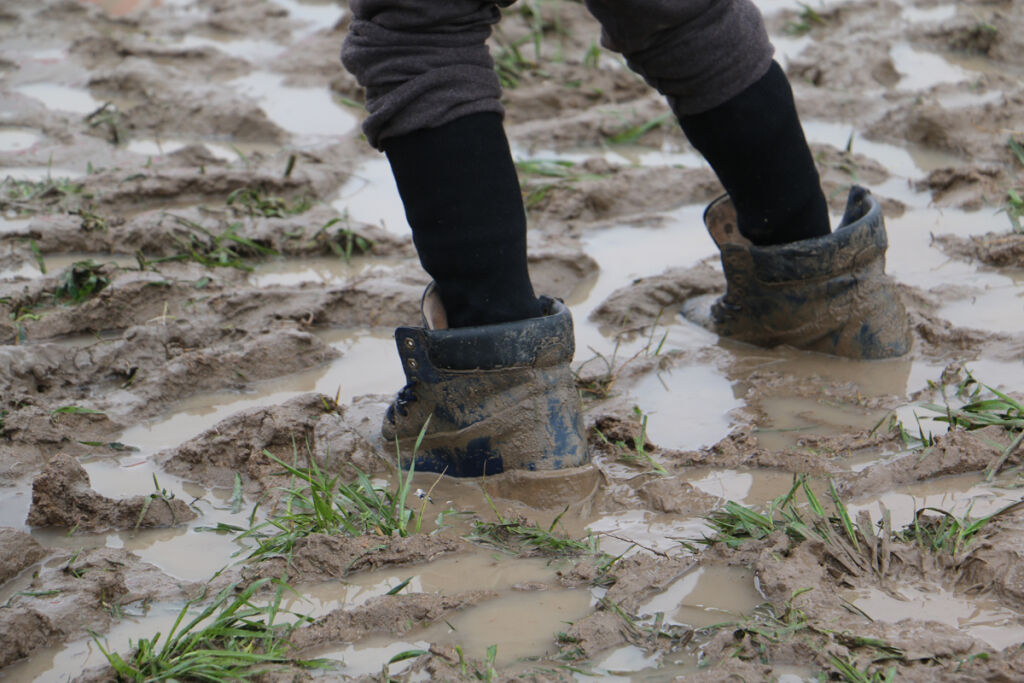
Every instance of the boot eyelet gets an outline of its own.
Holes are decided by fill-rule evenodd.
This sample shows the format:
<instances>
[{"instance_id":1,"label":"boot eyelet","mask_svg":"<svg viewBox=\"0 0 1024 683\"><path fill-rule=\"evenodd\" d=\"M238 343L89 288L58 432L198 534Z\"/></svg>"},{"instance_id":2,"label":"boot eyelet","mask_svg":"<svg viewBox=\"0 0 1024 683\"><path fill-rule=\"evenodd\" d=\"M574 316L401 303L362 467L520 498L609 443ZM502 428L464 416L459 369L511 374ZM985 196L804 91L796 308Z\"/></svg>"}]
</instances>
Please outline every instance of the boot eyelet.
<instances>
[{"instance_id":1,"label":"boot eyelet","mask_svg":"<svg viewBox=\"0 0 1024 683\"><path fill-rule=\"evenodd\" d=\"M407 337L403 343L405 348L411 350L415 349L416 344L414 339L411 337Z\"/></svg>"},{"instance_id":2,"label":"boot eyelet","mask_svg":"<svg viewBox=\"0 0 1024 683\"><path fill-rule=\"evenodd\" d=\"M410 369L414 370L418 367L418 363L416 359L414 358L410 358L407 360L407 364Z\"/></svg>"}]
</instances>

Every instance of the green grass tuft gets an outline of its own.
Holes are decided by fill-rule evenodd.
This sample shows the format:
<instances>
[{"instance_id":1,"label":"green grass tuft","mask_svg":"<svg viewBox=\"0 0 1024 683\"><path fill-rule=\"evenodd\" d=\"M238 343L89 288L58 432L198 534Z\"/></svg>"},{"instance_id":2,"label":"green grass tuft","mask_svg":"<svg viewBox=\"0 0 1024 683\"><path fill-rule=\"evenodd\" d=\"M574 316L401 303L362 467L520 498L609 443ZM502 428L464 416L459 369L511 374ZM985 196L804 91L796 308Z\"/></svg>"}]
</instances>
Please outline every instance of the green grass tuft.
<instances>
[{"instance_id":1,"label":"green grass tuft","mask_svg":"<svg viewBox=\"0 0 1024 683\"><path fill-rule=\"evenodd\" d=\"M186 622L193 607L201 603L205 595L187 602L166 637L159 632L150 638L140 639L127 660L116 652L108 651L94 633L93 639L121 680L142 682L168 680L194 680L215 682L248 679L282 665L305 667L323 667L328 664L322 660L294 660L287 657L289 627L274 626L274 622L286 584L275 580L278 587L274 600L266 606L253 603L253 596L272 580L266 578L254 582L235 595L240 583L234 583L220 591L214 599L195 616Z\"/></svg>"}]
</instances>

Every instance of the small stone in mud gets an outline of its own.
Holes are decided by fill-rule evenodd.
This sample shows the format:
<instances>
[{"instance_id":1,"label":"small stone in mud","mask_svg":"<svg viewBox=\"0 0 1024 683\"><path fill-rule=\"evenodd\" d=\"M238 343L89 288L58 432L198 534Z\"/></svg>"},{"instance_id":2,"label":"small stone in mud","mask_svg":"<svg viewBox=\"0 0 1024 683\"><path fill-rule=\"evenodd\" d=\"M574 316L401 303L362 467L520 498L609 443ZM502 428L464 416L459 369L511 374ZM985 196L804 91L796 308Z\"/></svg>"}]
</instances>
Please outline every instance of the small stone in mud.
<instances>
[{"instance_id":1,"label":"small stone in mud","mask_svg":"<svg viewBox=\"0 0 1024 683\"><path fill-rule=\"evenodd\" d=\"M196 518L196 513L183 501L166 498L157 494L121 499L108 498L91 489L88 473L75 458L65 454L59 454L50 460L33 482L32 502L27 521L30 526L57 526L95 533L115 529L166 527L184 523Z\"/></svg>"}]
</instances>

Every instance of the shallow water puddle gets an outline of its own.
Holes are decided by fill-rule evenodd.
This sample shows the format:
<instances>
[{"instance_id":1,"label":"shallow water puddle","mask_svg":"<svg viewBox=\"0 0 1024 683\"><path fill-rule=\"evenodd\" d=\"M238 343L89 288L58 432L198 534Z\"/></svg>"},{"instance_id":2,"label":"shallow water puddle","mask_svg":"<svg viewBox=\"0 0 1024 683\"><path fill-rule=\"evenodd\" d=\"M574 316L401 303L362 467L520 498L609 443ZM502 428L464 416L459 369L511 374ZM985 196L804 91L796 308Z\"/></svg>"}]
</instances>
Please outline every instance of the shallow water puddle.
<instances>
[{"instance_id":1,"label":"shallow water puddle","mask_svg":"<svg viewBox=\"0 0 1024 683\"><path fill-rule=\"evenodd\" d=\"M916 511L924 507L932 507L947 511L961 518L966 516L976 519L989 515L1024 498L1024 494L1015 475L1003 480L999 478L992 482L985 482L983 473L948 476L898 487L883 493L860 498L847 504L852 519L861 510L865 510L876 524L882 517L881 505L891 513L893 530L900 529L912 522ZM906 457L920 457L920 453L911 453Z\"/></svg>"},{"instance_id":2,"label":"shallow water puddle","mask_svg":"<svg viewBox=\"0 0 1024 683\"><path fill-rule=\"evenodd\" d=\"M603 159L612 164L623 166L662 167L677 167L698 168L707 165L701 156L691 149L681 151L674 141L666 141L661 149L654 149L650 146L635 144L616 144L614 148L604 147L575 147L569 150L535 149L513 146L512 151L516 162L531 160L548 160L567 161L579 165L590 159L597 158Z\"/></svg>"},{"instance_id":3,"label":"shallow water puddle","mask_svg":"<svg viewBox=\"0 0 1024 683\"><path fill-rule=\"evenodd\" d=\"M730 350L735 359L730 368L730 374L738 378L745 393L751 386L750 375L756 371L770 371L783 376L803 378L808 386L824 386L826 381L838 384L851 383L866 395L890 395L901 396L924 385L924 381L917 384L910 381L915 363L904 358L864 362L817 353L804 352L790 348L762 349L750 346L735 345ZM772 392L772 388L761 383L755 389L761 394L769 396ZM937 371L927 377L931 379L938 376Z\"/></svg>"},{"instance_id":4,"label":"shallow water puddle","mask_svg":"<svg viewBox=\"0 0 1024 683\"><path fill-rule=\"evenodd\" d=\"M906 91L926 90L934 86L945 83L956 83L974 78L968 71L937 54L918 50L906 44L898 44L890 47L890 56L896 70L902 77L897 85L898 89Z\"/></svg>"},{"instance_id":5,"label":"shallow water puddle","mask_svg":"<svg viewBox=\"0 0 1024 683\"><path fill-rule=\"evenodd\" d=\"M101 494L113 498L124 498L155 493L157 485L177 499L192 503L200 517L187 525L164 529L148 529L92 535L80 534L64 539L47 530L34 531L34 535L48 544L71 548L93 543L99 546L124 547L173 576L190 581L202 581L237 560L231 556L245 547L228 536L197 530L197 527L213 526L220 522L247 528L252 501L244 501L237 513L231 510L230 491L205 490L159 471L150 460L127 455L118 461L98 460L82 463L89 475L92 488Z\"/></svg>"},{"instance_id":6,"label":"shallow water puddle","mask_svg":"<svg viewBox=\"0 0 1024 683\"><path fill-rule=\"evenodd\" d=\"M31 659L19 661L4 668L0 680L16 683L31 683L35 681L67 681L80 674L86 669L106 665L107 661L97 644L91 639L82 639L54 648L46 648L34 654ZM125 616L120 622L115 622L109 631L100 637L104 647L123 653L130 652L130 642L137 642L140 637L150 637L158 631L165 635L173 625L181 606L169 606L163 602L151 608L151 612L143 617Z\"/></svg>"},{"instance_id":7,"label":"shallow water puddle","mask_svg":"<svg viewBox=\"0 0 1024 683\"><path fill-rule=\"evenodd\" d=\"M47 109L85 115L95 112L103 103L96 99L85 89L50 83L35 83L16 87L14 91L37 100L43 104Z\"/></svg>"},{"instance_id":8,"label":"shallow water puddle","mask_svg":"<svg viewBox=\"0 0 1024 683\"><path fill-rule=\"evenodd\" d=\"M396 259L361 258L349 261L336 257L307 257L300 259L289 259L266 261L255 265L253 271L249 276L250 282L257 287L280 286L292 286L307 283L322 285L341 285L355 277L382 269L391 268L403 261Z\"/></svg>"},{"instance_id":9,"label":"shallow water puddle","mask_svg":"<svg viewBox=\"0 0 1024 683\"><path fill-rule=\"evenodd\" d=\"M867 139L861 136L855 125L817 120L807 120L802 122L806 137L810 143L826 144L843 151L849 145L854 154L862 154L883 165L889 173L902 179L919 177L923 173L958 163L960 158L953 154L908 144L899 146ZM912 205L925 206L931 198L926 194L916 192L904 181L872 187L873 191L882 196L891 196ZM833 220L834 226L839 221Z\"/></svg>"},{"instance_id":10,"label":"shallow water puddle","mask_svg":"<svg viewBox=\"0 0 1024 683\"><path fill-rule=\"evenodd\" d=\"M142 456L175 446L211 427L221 420L241 410L276 404L303 393L317 391L333 397L337 394L344 405L358 395L396 392L405 382L400 364L395 362L396 352L392 335L388 333L356 332L349 330L329 330L318 333L324 341L342 350L343 356L328 364L281 378L255 383L247 393L221 392L197 396L180 402L169 416L137 425L125 431L118 440L127 445L138 447Z\"/></svg>"},{"instance_id":11,"label":"shallow water puddle","mask_svg":"<svg viewBox=\"0 0 1024 683\"><path fill-rule=\"evenodd\" d=\"M727 432L732 422L728 415L730 411L745 404L735 396L732 383L713 367L694 365L673 368L648 375L631 388L630 393L638 408L648 416L647 432L652 442L662 447L683 450L692 450L715 443Z\"/></svg>"},{"instance_id":12,"label":"shallow water puddle","mask_svg":"<svg viewBox=\"0 0 1024 683\"><path fill-rule=\"evenodd\" d=\"M593 533L599 536L600 546L603 551L612 555L644 549L662 552L676 551L681 547L681 543L703 538L711 534L710 527L702 518L682 518L677 515L657 514L641 510L622 510L622 511L603 516L591 522L588 527Z\"/></svg>"},{"instance_id":13,"label":"shallow water puddle","mask_svg":"<svg viewBox=\"0 0 1024 683\"><path fill-rule=\"evenodd\" d=\"M787 493L793 487L793 474L788 472L762 469L746 469L694 468L687 470L685 480L692 486L706 493L719 497L723 503L730 500L752 507L758 507Z\"/></svg>"},{"instance_id":14,"label":"shallow water puddle","mask_svg":"<svg viewBox=\"0 0 1024 683\"><path fill-rule=\"evenodd\" d=\"M37 166L0 167L0 180L7 178L19 181L39 182L52 180L58 182L67 179L72 179L81 175L80 171L64 167Z\"/></svg>"},{"instance_id":15,"label":"shallow water puddle","mask_svg":"<svg viewBox=\"0 0 1024 683\"><path fill-rule=\"evenodd\" d=\"M267 40L240 38L236 36L219 34L215 37L207 37L200 35L189 35L184 37L178 45L183 48L199 48L212 47L228 55L244 59L258 65L266 64L286 49L278 43Z\"/></svg>"},{"instance_id":16,"label":"shallow water puddle","mask_svg":"<svg viewBox=\"0 0 1024 683\"><path fill-rule=\"evenodd\" d=\"M166 139L158 139L136 138L128 142L123 149L130 153L152 158L158 158L172 154L191 144L200 144L215 157L224 161L231 162L237 161L257 152L272 155L281 149L278 145L255 143L227 143L198 139L191 140L174 138Z\"/></svg>"},{"instance_id":17,"label":"shallow water puddle","mask_svg":"<svg viewBox=\"0 0 1024 683\"><path fill-rule=\"evenodd\" d=\"M42 138L37 134L26 129L14 128L0 128L0 152L14 152L27 150L36 144Z\"/></svg>"},{"instance_id":18,"label":"shallow water puddle","mask_svg":"<svg viewBox=\"0 0 1024 683\"><path fill-rule=\"evenodd\" d=\"M1015 333L1024 329L1024 317L1020 314L1024 306L1024 278L1014 271L1000 271L951 258L938 249L931 246L931 235L947 233L962 236L1006 231L1005 217L984 211L970 213L949 209L917 209L897 218L887 219L889 230L888 272L900 281L925 290L936 289L941 305L938 313L956 325L999 332Z\"/></svg>"},{"instance_id":19,"label":"shallow water puddle","mask_svg":"<svg viewBox=\"0 0 1024 683\"><path fill-rule=\"evenodd\" d=\"M740 619L766 600L756 587L753 572L747 568L722 566L718 567L699 567L686 573L665 590L640 607L638 611L640 615L654 615L659 612L665 615L665 623L682 625L699 628Z\"/></svg>"},{"instance_id":20,"label":"shallow water puddle","mask_svg":"<svg viewBox=\"0 0 1024 683\"><path fill-rule=\"evenodd\" d=\"M618 226L589 232L583 240L583 249L601 265L601 271L585 303L571 307L576 324L577 360L586 360L582 350L591 347L611 357L614 343L599 332L596 326L585 323L590 313L614 291L637 278L659 274L671 267L684 267L691 266L717 252L705 229L701 217L704 209L703 205L689 205L665 213L664 223L657 226L636 226L625 222ZM619 357L624 360L629 357L623 349ZM665 313L674 319L675 312Z\"/></svg>"},{"instance_id":21,"label":"shallow water puddle","mask_svg":"<svg viewBox=\"0 0 1024 683\"><path fill-rule=\"evenodd\" d=\"M557 585L556 571L563 565L540 558L521 558L481 549L435 560L426 565L379 569L373 572L357 574L342 581L303 586L301 596L287 596L281 603L289 610L316 618L341 607L350 608L360 606L372 598L384 595L408 579L409 583L401 592L406 593L432 593L449 594L477 590L512 591L514 586L532 584ZM517 596L525 591L515 591Z\"/></svg>"},{"instance_id":22,"label":"shallow water puddle","mask_svg":"<svg viewBox=\"0 0 1024 683\"><path fill-rule=\"evenodd\" d=\"M240 93L254 98L261 106L270 120L289 132L302 136L340 137L352 131L357 123L357 118L325 87L292 87L283 84L284 77L270 72L255 72L227 82L228 86Z\"/></svg>"},{"instance_id":23,"label":"shallow water puddle","mask_svg":"<svg viewBox=\"0 0 1024 683\"><path fill-rule=\"evenodd\" d=\"M480 549L453 557L443 558L423 566L389 569L354 576L345 581L302 587L302 598L285 598L282 605L293 612L317 617L339 608L353 609L372 598L383 595L409 578L409 583L401 592L452 594L475 590L498 590L499 596L447 616L436 624L410 633L406 639L417 642L459 645L469 657L483 658L489 645L498 644L497 662L508 663L524 657L542 656L554 650L554 633L566 630L569 624L589 613L593 604L591 592L585 589L558 589L555 573L561 564L542 559L527 559L493 553ZM379 671L382 663L405 647L382 657L382 648L390 646L394 639L372 638L344 648L317 651L317 655L345 661L344 673L350 675Z\"/></svg>"},{"instance_id":24,"label":"shallow water puddle","mask_svg":"<svg viewBox=\"0 0 1024 683\"><path fill-rule=\"evenodd\" d=\"M592 610L592 598L589 590L554 589L537 591L518 591L481 604L451 616L448 621L453 628L449 629L446 624L434 624L423 635L432 641L453 646L458 644L471 656L483 658L488 647L498 643L496 663L504 664L528 657L536 657L557 652L555 634L568 628L571 623L583 617Z\"/></svg>"},{"instance_id":25,"label":"shallow water puddle","mask_svg":"<svg viewBox=\"0 0 1024 683\"><path fill-rule=\"evenodd\" d=\"M345 10L334 0L271 0L272 2L287 9L289 16L308 25L314 30L321 30L333 28L336 24L345 14Z\"/></svg>"},{"instance_id":26,"label":"shallow water puddle","mask_svg":"<svg viewBox=\"0 0 1024 683\"><path fill-rule=\"evenodd\" d=\"M1019 614L987 596L964 596L937 586L920 587L901 585L890 587L891 592L884 592L875 588L863 589L847 597L851 603L864 612L873 620L888 623L898 623L912 617L914 620L938 622L958 629L977 639L984 641L997 650L1024 642L1024 627Z\"/></svg>"},{"instance_id":27,"label":"shallow water puddle","mask_svg":"<svg viewBox=\"0 0 1024 683\"><path fill-rule=\"evenodd\" d=\"M828 400L792 397L773 397L762 403L761 408L767 418L762 427L755 429L759 445L772 450L787 450L798 446L801 439L809 435L826 436L870 429L886 416L888 410L869 410L857 405Z\"/></svg>"},{"instance_id":28,"label":"shallow water puddle","mask_svg":"<svg viewBox=\"0 0 1024 683\"><path fill-rule=\"evenodd\" d=\"M955 17L957 13L957 5L940 5L932 7L918 7L910 5L906 5L901 8L901 13L906 20L912 23L928 23L944 21Z\"/></svg>"},{"instance_id":29,"label":"shallow water puddle","mask_svg":"<svg viewBox=\"0 0 1024 683\"><path fill-rule=\"evenodd\" d=\"M27 218L11 218L0 215L0 234L11 233L23 233L31 222L31 219Z\"/></svg>"},{"instance_id":30,"label":"shallow water puddle","mask_svg":"<svg viewBox=\"0 0 1024 683\"><path fill-rule=\"evenodd\" d=\"M411 235L411 229L407 222L403 206L388 163L385 157L381 155L373 158L357 167L339 190L339 198L330 203L333 207L355 220L379 226L390 233L403 236Z\"/></svg>"}]
</instances>

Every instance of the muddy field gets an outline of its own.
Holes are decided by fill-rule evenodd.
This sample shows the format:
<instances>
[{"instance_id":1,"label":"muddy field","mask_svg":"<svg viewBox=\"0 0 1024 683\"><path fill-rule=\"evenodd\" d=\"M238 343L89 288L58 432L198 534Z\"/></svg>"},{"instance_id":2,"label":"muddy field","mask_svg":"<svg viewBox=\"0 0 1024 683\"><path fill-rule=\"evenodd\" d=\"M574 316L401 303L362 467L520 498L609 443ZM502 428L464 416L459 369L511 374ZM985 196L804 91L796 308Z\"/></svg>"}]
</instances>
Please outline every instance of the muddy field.
<instances>
[{"instance_id":1,"label":"muddy field","mask_svg":"<svg viewBox=\"0 0 1024 683\"><path fill-rule=\"evenodd\" d=\"M1024 7L1012 0L859 0L806 5L789 0L761 1L837 216L850 183L869 185L884 204L890 240L888 266L912 315L915 347L906 359L859 363L786 349L762 350L721 340L677 315L683 300L723 289L721 271L699 216L720 188L654 94L598 43L599 29L576 1L524 0L509 10L491 45L506 89L507 123L529 212L531 265L537 291L565 298L576 320L578 384L585 400L594 468L537 482L512 473L479 481L396 474L393 450L377 435L382 411L403 381L390 330L416 323L424 284L386 162L361 139L362 91L336 60L348 19L344 4L298 0L44 0L0 5L0 681L105 680L189 675L186 665L224 666L214 678L428 680L1024 680L1024 515L1021 468L1024 388L1024 235L1018 231L1024 208ZM308 484L325 499L363 505L355 516L310 514Z\"/></svg>"}]
</instances>

